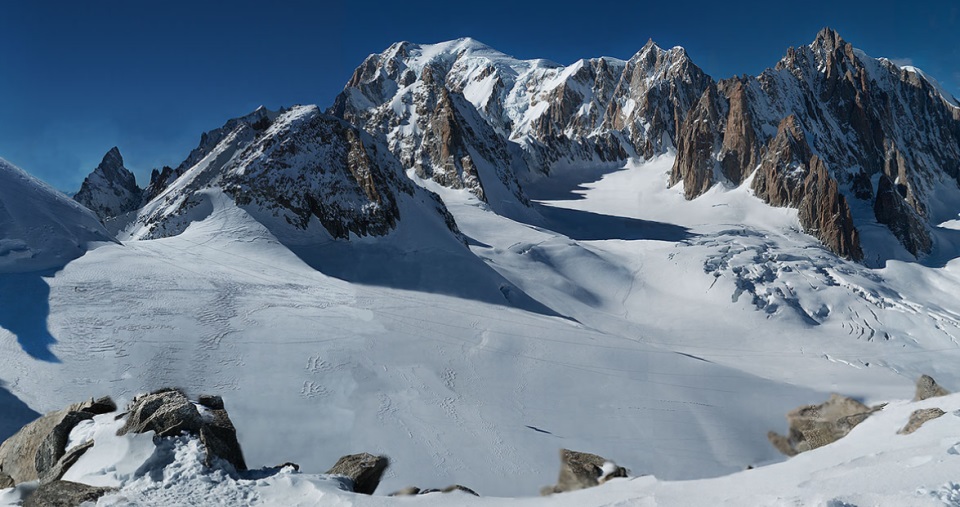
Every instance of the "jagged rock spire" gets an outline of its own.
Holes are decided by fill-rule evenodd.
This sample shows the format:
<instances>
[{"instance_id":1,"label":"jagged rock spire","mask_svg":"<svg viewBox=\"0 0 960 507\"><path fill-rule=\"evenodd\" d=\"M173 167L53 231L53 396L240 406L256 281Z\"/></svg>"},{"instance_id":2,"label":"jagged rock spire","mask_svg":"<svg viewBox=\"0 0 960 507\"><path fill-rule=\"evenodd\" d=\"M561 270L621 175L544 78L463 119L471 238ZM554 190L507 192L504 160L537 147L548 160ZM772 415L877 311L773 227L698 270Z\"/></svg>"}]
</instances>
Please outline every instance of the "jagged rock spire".
<instances>
[{"instance_id":1,"label":"jagged rock spire","mask_svg":"<svg viewBox=\"0 0 960 507\"><path fill-rule=\"evenodd\" d=\"M76 201L95 212L101 220L106 220L137 209L141 202L142 191L136 183L135 175L124 166L124 162L118 147L114 146L104 156L101 162L84 181L79 191L74 197Z\"/></svg>"}]
</instances>

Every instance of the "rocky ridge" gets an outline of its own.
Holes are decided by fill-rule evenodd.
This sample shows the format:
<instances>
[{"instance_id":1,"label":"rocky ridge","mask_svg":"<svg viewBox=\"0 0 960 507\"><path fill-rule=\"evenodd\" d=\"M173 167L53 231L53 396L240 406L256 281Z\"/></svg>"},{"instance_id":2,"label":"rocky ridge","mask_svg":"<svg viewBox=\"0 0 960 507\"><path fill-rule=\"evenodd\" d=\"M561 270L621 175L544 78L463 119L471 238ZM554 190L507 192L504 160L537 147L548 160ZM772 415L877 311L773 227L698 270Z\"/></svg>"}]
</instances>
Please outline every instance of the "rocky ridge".
<instances>
[{"instance_id":1,"label":"rocky ridge","mask_svg":"<svg viewBox=\"0 0 960 507\"><path fill-rule=\"evenodd\" d=\"M225 126L202 136L201 143L177 169L169 171L174 178L166 183L162 172L154 179L159 182L155 191L149 187L145 193L160 192L140 209L133 224L127 227L127 238L148 239L179 234L208 207L211 192L222 192L238 205L261 217L274 229L279 228L289 231L315 231L332 238L347 239L351 236L383 236L396 228L400 219L401 201L409 201L458 236L455 223L440 200L433 194L414 185L404 174L402 168L387 148L368 134L339 119L323 114L314 106L298 106L279 113L259 109L250 115L229 121Z\"/></svg>"},{"instance_id":2,"label":"rocky ridge","mask_svg":"<svg viewBox=\"0 0 960 507\"><path fill-rule=\"evenodd\" d=\"M777 65L758 76L736 77L717 83L717 96L710 99L719 109L712 115L700 115L701 123L691 124L681 134L671 182L683 182L687 198L695 198L716 182L739 185L760 165L752 185L758 196L773 205L797 207L810 190L821 190L800 213L801 226L821 239L829 249L842 256L859 260L863 255L850 223L876 221L886 225L910 253L921 257L932 249L927 223L943 221L946 212L932 196L942 189L956 194L960 167L960 124L953 100L919 73L898 67L888 60L871 58L851 45L830 29L823 29L811 45L790 49ZM808 170L793 171L790 177L780 177L772 171L805 166L812 155L817 155L825 170L820 184L812 187L800 184ZM872 203L875 216L852 216L844 201L853 198ZM708 137L717 147L711 150L690 148ZM785 145L783 123L788 118L792 147ZM813 216L836 217L829 220L812 220Z\"/></svg>"},{"instance_id":3,"label":"rocky ridge","mask_svg":"<svg viewBox=\"0 0 960 507\"><path fill-rule=\"evenodd\" d=\"M95 213L102 221L119 216L139 208L142 201L142 191L136 182L134 174L124 166L122 157L118 148L114 147L106 153L101 162L83 182L80 189L74 196L75 200Z\"/></svg>"},{"instance_id":4,"label":"rocky ridge","mask_svg":"<svg viewBox=\"0 0 960 507\"><path fill-rule=\"evenodd\" d=\"M364 60L329 111L386 140L405 166L448 187L468 189L487 200L491 182L505 185L516 200L524 202L521 184L567 166L621 162L629 157L648 158L675 151L677 155L670 184L683 183L685 197L692 200L716 184L741 185L757 172L752 184L758 196L773 205L799 208L801 226L838 255L857 260L864 258L855 224L874 221L887 225L909 253L922 257L933 248L927 225L949 215L932 196L942 190L957 194L960 171L960 111L951 97L917 69L898 67L886 59L875 59L854 48L831 29L822 30L811 45L790 49L777 65L758 76L745 76L715 81L694 64L682 47L664 50L651 41L627 61L604 57L579 61L566 67L544 60L518 60L468 38L429 46L402 42ZM856 216L850 198L872 203L873 216ZM791 143L806 145L783 153L784 135L780 125L789 118ZM513 146L521 148L521 164L511 154Z\"/></svg>"}]
</instances>

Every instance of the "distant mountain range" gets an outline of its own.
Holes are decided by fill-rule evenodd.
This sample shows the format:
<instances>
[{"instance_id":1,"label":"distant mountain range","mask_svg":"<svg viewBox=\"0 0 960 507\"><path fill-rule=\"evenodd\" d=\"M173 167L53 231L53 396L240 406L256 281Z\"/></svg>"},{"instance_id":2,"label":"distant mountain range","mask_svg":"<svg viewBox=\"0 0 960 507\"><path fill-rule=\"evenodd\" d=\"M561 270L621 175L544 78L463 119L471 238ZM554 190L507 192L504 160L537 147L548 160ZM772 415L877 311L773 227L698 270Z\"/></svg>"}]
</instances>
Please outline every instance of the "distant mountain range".
<instances>
[{"instance_id":1,"label":"distant mountain range","mask_svg":"<svg viewBox=\"0 0 960 507\"><path fill-rule=\"evenodd\" d=\"M316 223L333 238L386 234L402 222L397 202L410 198L424 202L457 233L440 200L411 184L404 171L452 189L466 189L503 216L531 215L524 184L567 170L675 154L669 184L681 185L688 200L713 189L749 185L757 196L772 206L797 207L801 227L836 254L858 261L865 257L859 231L863 224L883 223L913 257L922 257L933 249L930 226L955 217L960 197L960 112L957 101L920 70L865 55L830 29L823 29L810 45L789 49L779 63L760 74L716 81L695 65L681 46L665 50L650 41L628 61L601 57L562 66L546 60L517 60L469 38L431 45L401 42L365 59L325 114L314 106L271 112L262 108L203 135L199 145L178 168L156 169L146 189L139 189L115 147L87 179L75 197L123 237L163 237L183 231L206 189L221 189L238 204L272 216L294 229L309 229Z\"/></svg>"}]
</instances>

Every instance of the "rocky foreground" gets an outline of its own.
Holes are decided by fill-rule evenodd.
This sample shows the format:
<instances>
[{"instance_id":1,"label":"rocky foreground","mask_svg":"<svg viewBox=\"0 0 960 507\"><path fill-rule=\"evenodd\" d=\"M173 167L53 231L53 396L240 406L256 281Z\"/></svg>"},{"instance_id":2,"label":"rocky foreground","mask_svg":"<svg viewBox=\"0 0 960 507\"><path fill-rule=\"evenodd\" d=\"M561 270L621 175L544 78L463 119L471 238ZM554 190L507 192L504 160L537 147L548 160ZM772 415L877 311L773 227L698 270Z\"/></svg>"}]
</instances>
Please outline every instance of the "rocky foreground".
<instances>
[{"instance_id":1,"label":"rocky foreground","mask_svg":"<svg viewBox=\"0 0 960 507\"><path fill-rule=\"evenodd\" d=\"M163 389L136 397L121 411L111 398L92 399L47 414L30 423L0 445L0 505L47 506L79 506L89 501L102 505L148 505L177 500L165 493L174 481L189 484L191 480L233 485L231 489L199 491L189 504L285 504L286 494L272 497L265 492L284 486L303 491L308 483L316 500L330 494L373 495L390 463L389 458L365 453L343 456L323 475L300 475L298 465L290 463L252 470L247 467L235 428L220 396L202 395L193 400L178 389ZM888 404L867 406L852 398L835 394L825 403L800 407L787 414L789 430L786 436L771 432L767 436L776 448L789 457L823 447L840 439ZM593 454L560 449L561 466L557 484L541 488L544 496L592 488L632 474L608 459ZM947 413L939 407L927 407L914 410L897 434L908 435ZM407 496L450 493L478 497L478 493L463 485L453 485L440 489L411 486L392 493L388 496ZM914 403L951 394L926 374L918 380Z\"/></svg>"}]
</instances>

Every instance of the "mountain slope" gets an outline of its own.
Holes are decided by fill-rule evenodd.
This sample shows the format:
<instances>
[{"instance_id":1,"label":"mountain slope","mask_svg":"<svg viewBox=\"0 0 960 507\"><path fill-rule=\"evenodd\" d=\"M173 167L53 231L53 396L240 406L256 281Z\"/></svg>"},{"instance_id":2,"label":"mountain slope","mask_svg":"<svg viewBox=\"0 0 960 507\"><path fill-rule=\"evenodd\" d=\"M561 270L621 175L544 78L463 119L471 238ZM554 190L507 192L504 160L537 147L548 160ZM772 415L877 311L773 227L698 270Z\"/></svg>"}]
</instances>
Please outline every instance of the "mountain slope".
<instances>
[{"instance_id":1,"label":"mountain slope","mask_svg":"<svg viewBox=\"0 0 960 507\"><path fill-rule=\"evenodd\" d=\"M110 235L91 212L54 189L4 160L0 158L0 273L37 271L61 267L71 260L83 255L92 242L114 241Z\"/></svg>"},{"instance_id":2,"label":"mountain slope","mask_svg":"<svg viewBox=\"0 0 960 507\"><path fill-rule=\"evenodd\" d=\"M745 76L715 82L694 64L682 47L664 50L651 41L627 61L610 58L585 59L565 67L546 60L517 60L469 38L426 46L402 42L364 60L329 111L384 139L405 166L450 188L467 188L507 216L502 201L521 207L527 203L520 185L570 167L615 166L632 157L647 159L673 152L678 153L670 184L683 182L687 198L694 199L715 185L737 186L749 180L766 157L765 177L750 181L775 185L756 189L758 196L774 206L799 206L806 197L800 225L840 256L874 262L903 257L884 245L891 234L914 260L931 254L935 235L930 228L953 217L953 210L960 199L960 109L935 81L913 68L899 68L887 60L871 58L847 43L834 30L823 29L811 45L791 49L776 66L755 77ZM778 160L774 144L780 124L790 116L811 152L805 159ZM794 173L790 178L774 175L771 168L789 166ZM878 195L882 175L897 192ZM864 254L857 228L870 229ZM489 199L491 184L504 191ZM796 198L785 201L777 196L797 192ZM886 226L889 233L879 234L874 225ZM521 161L512 154L520 147ZM820 165L810 163L815 154Z\"/></svg>"},{"instance_id":3,"label":"mountain slope","mask_svg":"<svg viewBox=\"0 0 960 507\"><path fill-rule=\"evenodd\" d=\"M671 183L683 182L689 198L695 198L715 183L743 184L757 167L762 151L770 162L783 152L777 149L778 125L789 116L810 150L803 160L785 160L779 164L790 166L800 181L812 171L811 156L816 155L825 167L835 189L824 203L858 199L868 206L841 206L842 222L883 223L914 257L923 257L932 251L930 226L952 218L960 198L960 110L935 84L919 73L898 68L886 59L874 59L855 49L831 29L823 29L811 45L790 49L777 66L756 77L733 78L721 82L716 90L708 91L717 109L716 113L684 128ZM845 225L835 224L826 229L801 215L802 227L823 239L835 253L856 259L863 258L858 242L832 243L828 238L844 235ZM757 178L752 181L758 196L774 205L796 205L797 199L785 203L778 195L794 192L790 178ZM881 179L890 179L898 195L878 192ZM706 149L689 149L708 139L714 145ZM773 176L769 169L760 168L759 176ZM851 209L862 209L868 213L851 214ZM867 253L871 258L882 254L877 250ZM822 214L832 213L824 207Z\"/></svg>"},{"instance_id":4,"label":"mountain slope","mask_svg":"<svg viewBox=\"0 0 960 507\"><path fill-rule=\"evenodd\" d=\"M142 191L137 185L134 174L123 165L123 160L118 148L114 146L103 158L101 162L90 175L86 177L74 199L95 213L102 221L119 216L138 209L142 203Z\"/></svg>"},{"instance_id":5,"label":"mountain slope","mask_svg":"<svg viewBox=\"0 0 960 507\"><path fill-rule=\"evenodd\" d=\"M338 119L324 115L314 106L299 106L278 114L258 110L253 115L229 122L222 128L204 135L199 146L181 166L187 168L139 211L137 218L122 237L133 239L149 239L179 234L193 222L202 219L210 213L209 191L221 191L262 220L278 236L296 243L309 243L332 238L347 239L351 236L383 236L395 229L400 221L401 202L416 200L419 204L411 207L409 212L441 224L447 235L455 237L457 233L455 225L436 197L412 185L387 149L370 137ZM256 122L248 121L252 116L260 117Z\"/></svg>"}]
</instances>

